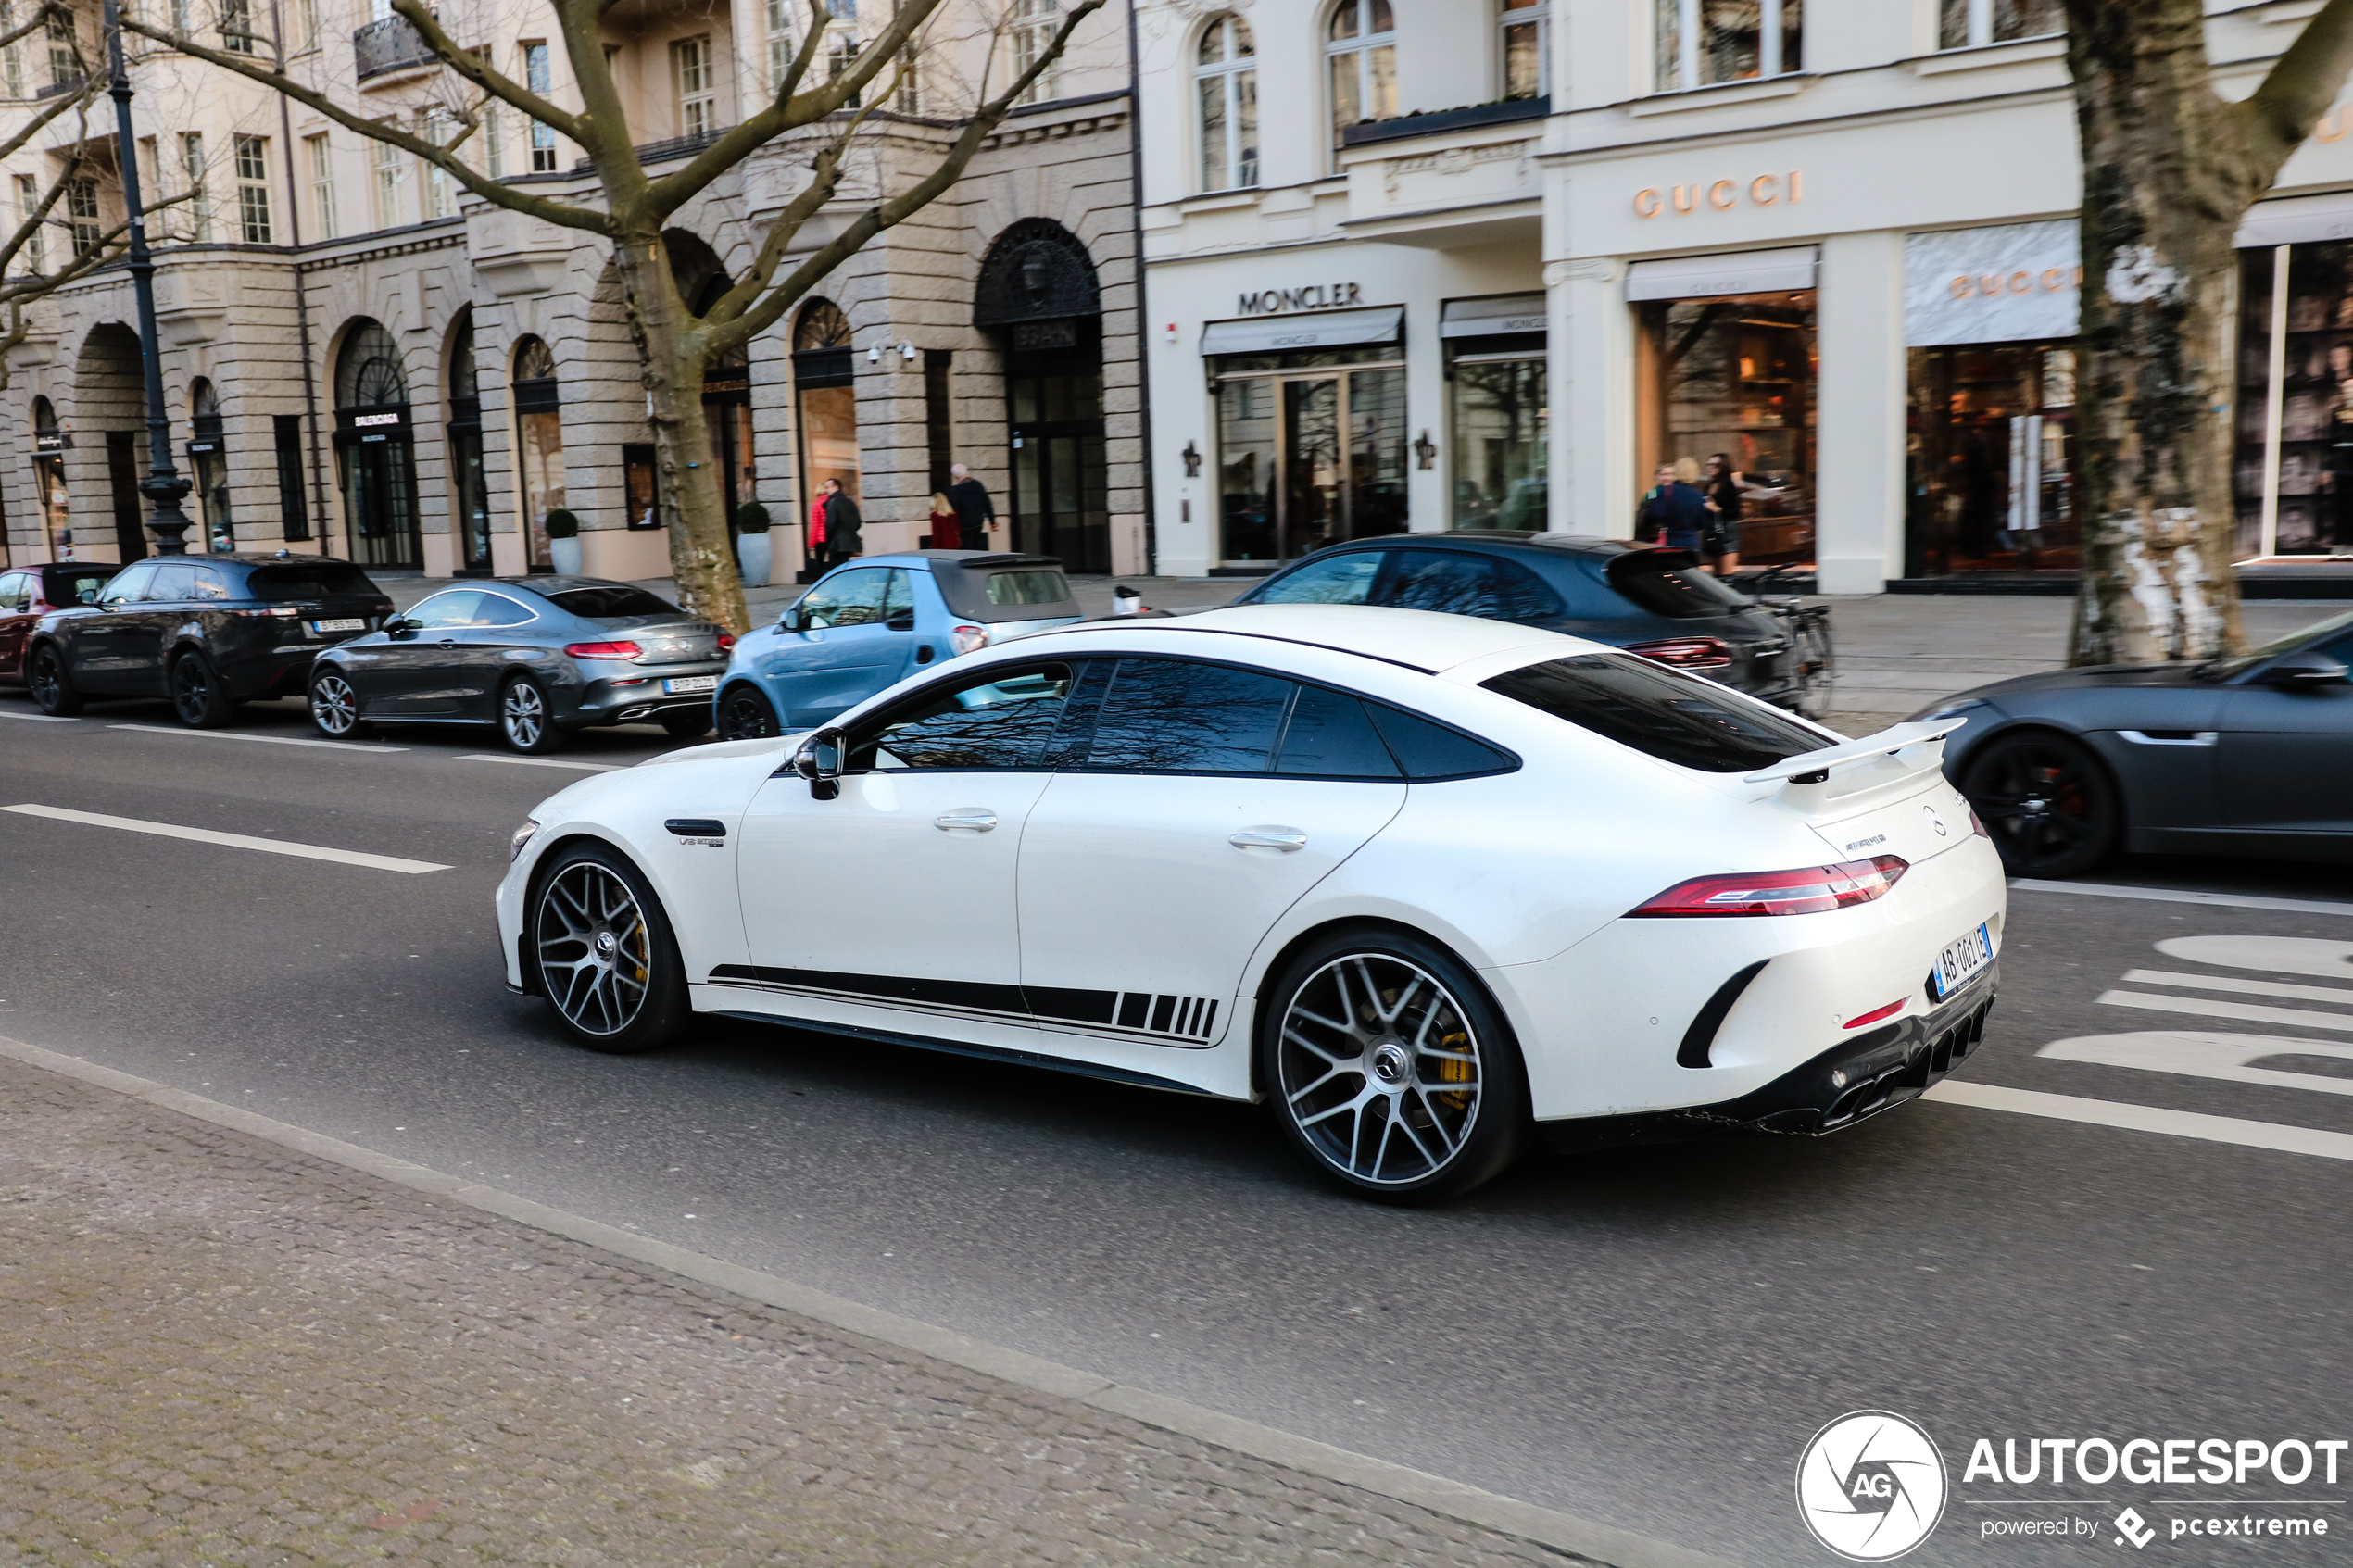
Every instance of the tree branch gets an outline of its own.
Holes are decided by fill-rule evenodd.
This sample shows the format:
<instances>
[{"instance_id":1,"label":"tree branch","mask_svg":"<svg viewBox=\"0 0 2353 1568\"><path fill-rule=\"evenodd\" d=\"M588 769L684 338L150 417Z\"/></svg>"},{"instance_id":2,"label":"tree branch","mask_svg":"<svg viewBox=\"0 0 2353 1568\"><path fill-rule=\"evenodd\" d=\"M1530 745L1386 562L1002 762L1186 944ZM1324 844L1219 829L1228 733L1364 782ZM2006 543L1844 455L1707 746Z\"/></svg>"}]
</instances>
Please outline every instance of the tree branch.
<instances>
[{"instance_id":1,"label":"tree branch","mask_svg":"<svg viewBox=\"0 0 2353 1568\"><path fill-rule=\"evenodd\" d=\"M578 141L573 116L495 69L478 55L457 44L420 0L391 0L393 11L409 21L423 41L448 69L484 91Z\"/></svg>"},{"instance_id":2,"label":"tree branch","mask_svg":"<svg viewBox=\"0 0 2353 1568\"><path fill-rule=\"evenodd\" d=\"M18 133L0 144L0 160L11 157L19 151L40 131L67 112L85 108L96 98L104 94L107 85L103 78L94 75L85 78L84 86L75 94L58 95L50 106L40 110Z\"/></svg>"},{"instance_id":3,"label":"tree branch","mask_svg":"<svg viewBox=\"0 0 2353 1568\"><path fill-rule=\"evenodd\" d=\"M2353 0L2327 0L2274 63L2255 94L2231 108L2259 161L2263 185L2267 187L2289 157L2305 141L2353 70Z\"/></svg>"},{"instance_id":4,"label":"tree branch","mask_svg":"<svg viewBox=\"0 0 2353 1568\"><path fill-rule=\"evenodd\" d=\"M317 111L333 121L371 139L396 146L449 173L470 190L494 205L564 227L611 237L618 232L607 213L530 194L481 174L437 144L386 123L367 119L284 75L240 56L208 48L184 36L124 17L122 29L167 44L182 53L256 82Z\"/></svg>"}]
</instances>

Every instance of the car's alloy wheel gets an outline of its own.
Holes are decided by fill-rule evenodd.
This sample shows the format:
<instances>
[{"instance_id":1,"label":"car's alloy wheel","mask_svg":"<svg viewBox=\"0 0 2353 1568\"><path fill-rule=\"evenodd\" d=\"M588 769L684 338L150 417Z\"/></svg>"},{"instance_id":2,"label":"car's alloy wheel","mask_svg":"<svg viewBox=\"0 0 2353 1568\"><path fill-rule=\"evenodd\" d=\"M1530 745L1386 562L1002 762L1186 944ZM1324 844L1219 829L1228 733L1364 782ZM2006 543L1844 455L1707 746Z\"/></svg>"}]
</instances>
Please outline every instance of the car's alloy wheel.
<instances>
[{"instance_id":1,"label":"car's alloy wheel","mask_svg":"<svg viewBox=\"0 0 2353 1568\"><path fill-rule=\"evenodd\" d=\"M227 723L231 708L209 665L201 655L192 650L182 652L171 661L170 685L170 695L177 716L185 726L197 729L219 728Z\"/></svg>"},{"instance_id":2,"label":"car's alloy wheel","mask_svg":"<svg viewBox=\"0 0 2353 1568\"><path fill-rule=\"evenodd\" d=\"M1506 1027L1466 971L1441 949L1410 939L1373 936L1309 950L1269 997L1266 1077L1289 1132L1328 1173L1361 1194L1395 1200L1423 1200L1457 1194L1500 1172L1517 1152L1526 1118L1525 1086Z\"/></svg>"},{"instance_id":3,"label":"car's alloy wheel","mask_svg":"<svg viewBox=\"0 0 2353 1568\"><path fill-rule=\"evenodd\" d=\"M717 722L721 738L727 740L765 738L780 734L782 728L774 708L759 691L748 685L739 684L729 689L722 696L717 711Z\"/></svg>"},{"instance_id":4,"label":"car's alloy wheel","mask_svg":"<svg viewBox=\"0 0 2353 1568\"><path fill-rule=\"evenodd\" d=\"M2057 734L2031 734L1994 738L1968 762L1961 788L1985 826L2008 872L2025 876L2067 876L2089 869L2108 852L2116 835L2119 816L2113 786L2096 759L2080 744Z\"/></svg>"},{"instance_id":5,"label":"car's alloy wheel","mask_svg":"<svg viewBox=\"0 0 2353 1568\"><path fill-rule=\"evenodd\" d=\"M356 694L346 679L338 671L329 671L315 676L309 689L309 707L316 727L328 737L337 739L352 738L365 732L366 726L359 714L359 704Z\"/></svg>"},{"instance_id":6,"label":"car's alloy wheel","mask_svg":"<svg viewBox=\"0 0 2353 1568\"><path fill-rule=\"evenodd\" d=\"M576 1040L602 1052L627 1053L649 1049L670 1038L686 1016L685 989L673 937L658 904L631 867L602 847L584 846L564 853L538 881L525 943L539 990Z\"/></svg>"},{"instance_id":7,"label":"car's alloy wheel","mask_svg":"<svg viewBox=\"0 0 2353 1568\"><path fill-rule=\"evenodd\" d=\"M514 751L529 754L553 751L561 744L562 733L552 720L546 694L536 682L524 675L510 680L500 692L497 724L504 742Z\"/></svg>"},{"instance_id":8,"label":"car's alloy wheel","mask_svg":"<svg viewBox=\"0 0 2353 1568\"><path fill-rule=\"evenodd\" d=\"M45 714L62 717L80 713L83 705L82 696L73 686L60 653L54 646L43 646L34 651L27 670L28 687L34 701Z\"/></svg>"}]
</instances>

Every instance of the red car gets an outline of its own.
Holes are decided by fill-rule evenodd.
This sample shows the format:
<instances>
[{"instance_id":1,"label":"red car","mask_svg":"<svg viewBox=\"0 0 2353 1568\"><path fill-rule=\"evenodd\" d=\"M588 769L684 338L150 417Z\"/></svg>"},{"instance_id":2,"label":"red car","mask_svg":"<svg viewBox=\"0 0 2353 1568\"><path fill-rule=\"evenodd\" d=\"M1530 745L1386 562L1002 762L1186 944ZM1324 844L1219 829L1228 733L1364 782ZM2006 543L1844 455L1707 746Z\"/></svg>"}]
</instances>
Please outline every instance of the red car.
<instances>
[{"instance_id":1,"label":"red car","mask_svg":"<svg viewBox=\"0 0 2353 1568\"><path fill-rule=\"evenodd\" d=\"M55 610L95 603L102 586L121 570L117 564L94 562L52 562L0 571L0 685L20 686L25 683L24 658L31 628L44 616Z\"/></svg>"}]
</instances>

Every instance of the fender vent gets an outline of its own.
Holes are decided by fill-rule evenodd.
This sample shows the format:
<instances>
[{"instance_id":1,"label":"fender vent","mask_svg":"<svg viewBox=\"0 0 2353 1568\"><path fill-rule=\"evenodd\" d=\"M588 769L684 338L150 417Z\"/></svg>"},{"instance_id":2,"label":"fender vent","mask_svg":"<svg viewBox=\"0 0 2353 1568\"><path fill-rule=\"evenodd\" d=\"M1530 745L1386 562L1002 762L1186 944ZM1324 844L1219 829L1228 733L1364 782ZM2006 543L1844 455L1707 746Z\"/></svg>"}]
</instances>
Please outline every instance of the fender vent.
<instances>
[{"instance_id":1,"label":"fender vent","mask_svg":"<svg viewBox=\"0 0 2353 1568\"><path fill-rule=\"evenodd\" d=\"M1747 987L1767 966L1769 960L1759 960L1734 973L1714 993L1691 1022L1679 1047L1676 1060L1680 1067L1700 1069L1711 1066L1710 1055L1715 1036L1728 1014Z\"/></svg>"}]
</instances>

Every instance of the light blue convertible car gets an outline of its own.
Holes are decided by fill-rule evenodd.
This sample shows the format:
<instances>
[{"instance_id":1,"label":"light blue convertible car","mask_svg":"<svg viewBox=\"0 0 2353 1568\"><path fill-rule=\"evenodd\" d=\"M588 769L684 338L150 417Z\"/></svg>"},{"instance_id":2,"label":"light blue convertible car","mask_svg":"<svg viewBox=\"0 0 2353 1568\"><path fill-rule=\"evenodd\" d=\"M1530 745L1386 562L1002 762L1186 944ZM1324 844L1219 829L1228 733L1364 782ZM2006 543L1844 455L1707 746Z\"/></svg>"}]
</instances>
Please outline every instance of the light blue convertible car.
<instances>
[{"instance_id":1,"label":"light blue convertible car","mask_svg":"<svg viewBox=\"0 0 2353 1568\"><path fill-rule=\"evenodd\" d=\"M717 730L724 739L755 738L821 725L871 695L936 662L1015 637L1042 632L1083 619L1058 558L1043 556L958 550L922 550L851 560L824 574L770 627L754 630L736 644L714 700Z\"/></svg>"}]
</instances>

